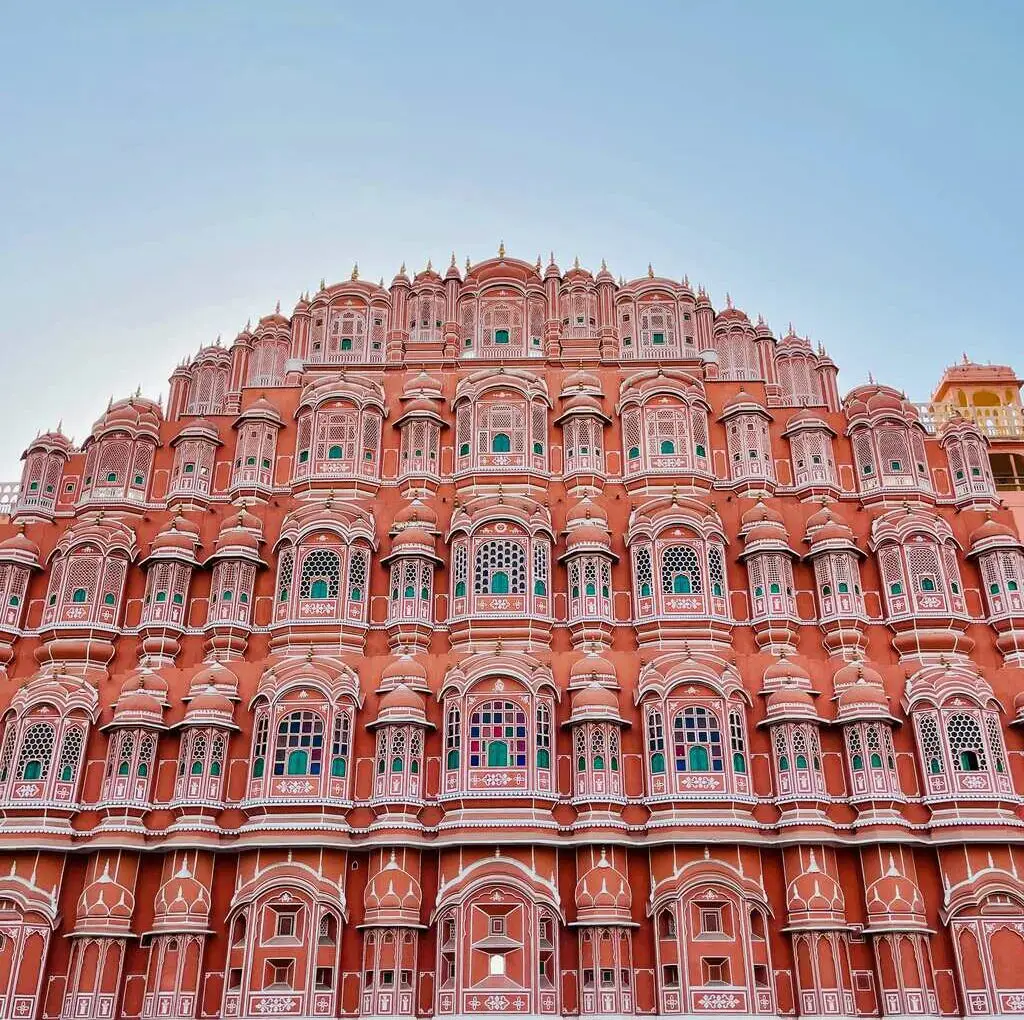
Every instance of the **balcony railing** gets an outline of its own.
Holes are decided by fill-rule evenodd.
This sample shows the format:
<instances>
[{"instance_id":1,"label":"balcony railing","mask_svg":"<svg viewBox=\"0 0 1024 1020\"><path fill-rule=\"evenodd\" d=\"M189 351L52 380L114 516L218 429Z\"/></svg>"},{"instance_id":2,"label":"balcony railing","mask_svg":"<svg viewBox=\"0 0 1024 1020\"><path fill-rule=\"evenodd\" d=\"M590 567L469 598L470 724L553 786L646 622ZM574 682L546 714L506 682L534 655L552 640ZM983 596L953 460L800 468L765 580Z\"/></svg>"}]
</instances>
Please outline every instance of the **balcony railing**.
<instances>
[{"instance_id":1,"label":"balcony railing","mask_svg":"<svg viewBox=\"0 0 1024 1020\"><path fill-rule=\"evenodd\" d=\"M943 424L956 415L966 418L975 422L983 433L993 440L1024 440L1024 408L1013 405L997 407L985 407L963 406L953 403L920 403L916 404L922 423L930 433L937 433Z\"/></svg>"}]
</instances>

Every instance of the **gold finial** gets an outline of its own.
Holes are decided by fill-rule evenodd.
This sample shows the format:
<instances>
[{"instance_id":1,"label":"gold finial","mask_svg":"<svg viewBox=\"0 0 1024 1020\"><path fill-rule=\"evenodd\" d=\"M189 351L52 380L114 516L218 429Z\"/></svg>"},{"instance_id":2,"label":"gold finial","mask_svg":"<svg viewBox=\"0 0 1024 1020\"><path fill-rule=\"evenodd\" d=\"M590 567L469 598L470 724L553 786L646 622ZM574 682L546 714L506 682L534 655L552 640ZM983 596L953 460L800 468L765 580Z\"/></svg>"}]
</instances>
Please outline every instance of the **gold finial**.
<instances>
[{"instance_id":1,"label":"gold finial","mask_svg":"<svg viewBox=\"0 0 1024 1020\"><path fill-rule=\"evenodd\" d=\"M648 277L653 279L655 275L653 269L652 265L649 261L647 272Z\"/></svg>"},{"instance_id":2,"label":"gold finial","mask_svg":"<svg viewBox=\"0 0 1024 1020\"><path fill-rule=\"evenodd\" d=\"M499 244L498 252L498 256L503 259L505 256L505 246L503 240Z\"/></svg>"},{"instance_id":3,"label":"gold finial","mask_svg":"<svg viewBox=\"0 0 1024 1020\"><path fill-rule=\"evenodd\" d=\"M469 256L467 255L465 265L465 270L467 274L471 271L471 264Z\"/></svg>"},{"instance_id":4,"label":"gold finial","mask_svg":"<svg viewBox=\"0 0 1024 1020\"><path fill-rule=\"evenodd\" d=\"M355 281L359 279L359 273L358 262L356 262L353 267L351 275L351 280Z\"/></svg>"}]
</instances>

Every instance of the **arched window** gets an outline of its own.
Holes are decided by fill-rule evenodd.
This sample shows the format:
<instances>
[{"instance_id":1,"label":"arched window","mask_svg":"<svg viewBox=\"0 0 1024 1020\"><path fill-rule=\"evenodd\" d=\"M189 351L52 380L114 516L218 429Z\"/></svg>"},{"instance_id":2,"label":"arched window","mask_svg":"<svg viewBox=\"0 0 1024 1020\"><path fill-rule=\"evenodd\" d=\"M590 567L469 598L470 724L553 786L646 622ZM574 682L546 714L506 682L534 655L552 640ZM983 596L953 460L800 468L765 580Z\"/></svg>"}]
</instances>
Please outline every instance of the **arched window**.
<instances>
[{"instance_id":1,"label":"arched window","mask_svg":"<svg viewBox=\"0 0 1024 1020\"><path fill-rule=\"evenodd\" d=\"M510 438L507 434L501 433L497 433L492 437L491 448L491 452L496 453L508 453L511 449L511 443Z\"/></svg>"},{"instance_id":2,"label":"arched window","mask_svg":"<svg viewBox=\"0 0 1024 1020\"><path fill-rule=\"evenodd\" d=\"M975 772L988 768L985 750L985 745L981 730L975 717L966 713L956 713L948 716L946 723L947 737L954 770L960 772Z\"/></svg>"},{"instance_id":3,"label":"arched window","mask_svg":"<svg viewBox=\"0 0 1024 1020\"><path fill-rule=\"evenodd\" d=\"M452 705L448 710L446 724L445 740L446 756L446 768L451 769L458 769L460 761L461 739L461 714L458 706Z\"/></svg>"},{"instance_id":4,"label":"arched window","mask_svg":"<svg viewBox=\"0 0 1024 1020\"><path fill-rule=\"evenodd\" d=\"M722 735L718 718L711 712L700 706L693 706L685 709L674 718L673 725L673 741L675 766L676 772L722 772L724 767Z\"/></svg>"},{"instance_id":5,"label":"arched window","mask_svg":"<svg viewBox=\"0 0 1024 1020\"><path fill-rule=\"evenodd\" d=\"M526 559L523 544L503 539L490 541L479 545L476 553L474 575L474 594L508 594L521 595L526 594Z\"/></svg>"},{"instance_id":6,"label":"arched window","mask_svg":"<svg viewBox=\"0 0 1024 1020\"><path fill-rule=\"evenodd\" d=\"M663 550L661 571L662 583L663 594L698 594L702 592L702 581L699 557L695 549L685 545L669 546Z\"/></svg>"},{"instance_id":7,"label":"arched window","mask_svg":"<svg viewBox=\"0 0 1024 1020\"><path fill-rule=\"evenodd\" d=\"M653 775L663 774L665 770L665 759L664 726L661 712L653 709L647 714L647 722L648 752L650 768Z\"/></svg>"},{"instance_id":8,"label":"arched window","mask_svg":"<svg viewBox=\"0 0 1024 1020\"><path fill-rule=\"evenodd\" d=\"M38 722L30 725L25 732L15 776L20 780L30 781L46 779L49 773L55 739L54 728L50 723Z\"/></svg>"},{"instance_id":9,"label":"arched window","mask_svg":"<svg viewBox=\"0 0 1024 1020\"><path fill-rule=\"evenodd\" d=\"M542 703L537 705L536 718L536 763L538 768L549 768L551 763L551 717L549 707Z\"/></svg>"},{"instance_id":10,"label":"arched window","mask_svg":"<svg viewBox=\"0 0 1024 1020\"><path fill-rule=\"evenodd\" d=\"M335 722L332 740L331 759L331 777L342 778L346 776L348 769L348 765L350 734L350 717L344 710L340 710Z\"/></svg>"},{"instance_id":11,"label":"arched window","mask_svg":"<svg viewBox=\"0 0 1024 1020\"><path fill-rule=\"evenodd\" d=\"M528 765L527 752L528 724L526 711L514 702L494 700L478 704L471 713L469 731L469 767L510 767L524 768Z\"/></svg>"},{"instance_id":12,"label":"arched window","mask_svg":"<svg viewBox=\"0 0 1024 1020\"><path fill-rule=\"evenodd\" d=\"M340 557L335 551L327 549L313 549L307 553L302 562L299 597L303 599L336 599L339 593L340 581Z\"/></svg>"},{"instance_id":13,"label":"arched window","mask_svg":"<svg viewBox=\"0 0 1024 1020\"><path fill-rule=\"evenodd\" d=\"M278 726L274 766L274 776L295 775L319 776L322 772L324 735L323 720L318 714L310 711L295 711L284 717Z\"/></svg>"},{"instance_id":14,"label":"arched window","mask_svg":"<svg viewBox=\"0 0 1024 1020\"><path fill-rule=\"evenodd\" d=\"M269 719L265 713L258 717L253 744L253 755L252 778L257 779L264 777L268 744Z\"/></svg>"}]
</instances>

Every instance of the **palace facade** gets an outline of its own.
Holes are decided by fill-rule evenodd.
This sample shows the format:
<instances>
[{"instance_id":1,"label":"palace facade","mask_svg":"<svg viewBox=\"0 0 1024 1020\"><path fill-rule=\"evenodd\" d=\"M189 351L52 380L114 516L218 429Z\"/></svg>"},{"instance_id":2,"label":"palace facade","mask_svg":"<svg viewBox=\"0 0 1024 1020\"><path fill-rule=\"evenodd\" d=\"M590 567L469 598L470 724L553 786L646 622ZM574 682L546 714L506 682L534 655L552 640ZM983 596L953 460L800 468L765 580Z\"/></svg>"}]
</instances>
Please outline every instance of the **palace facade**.
<instances>
[{"instance_id":1,"label":"palace facade","mask_svg":"<svg viewBox=\"0 0 1024 1020\"><path fill-rule=\"evenodd\" d=\"M1008 367L953 366L928 406L873 381L841 396L834 362L791 328L781 337L731 304L715 311L705 291L653 274L631 281L508 257L395 277L388 288L351 275L178 365L166 404L137 395L111 402L79 447L57 429L32 441L0 540L0 1019L561 1016L918 1017L1024 1015L1024 550L1010 506L1024 486L1020 381Z\"/></svg>"}]
</instances>

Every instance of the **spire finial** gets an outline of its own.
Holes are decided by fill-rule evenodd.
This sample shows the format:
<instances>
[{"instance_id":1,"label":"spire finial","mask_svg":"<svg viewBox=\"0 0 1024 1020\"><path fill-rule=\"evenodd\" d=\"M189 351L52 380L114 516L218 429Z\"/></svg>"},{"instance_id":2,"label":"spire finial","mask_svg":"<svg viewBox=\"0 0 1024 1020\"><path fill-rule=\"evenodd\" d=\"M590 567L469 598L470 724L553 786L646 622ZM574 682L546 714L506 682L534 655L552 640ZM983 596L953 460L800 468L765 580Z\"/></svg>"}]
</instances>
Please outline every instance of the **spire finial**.
<instances>
[{"instance_id":1,"label":"spire finial","mask_svg":"<svg viewBox=\"0 0 1024 1020\"><path fill-rule=\"evenodd\" d=\"M353 267L351 275L351 280L355 281L359 279L359 271L358 262L356 262Z\"/></svg>"},{"instance_id":2,"label":"spire finial","mask_svg":"<svg viewBox=\"0 0 1024 1020\"><path fill-rule=\"evenodd\" d=\"M504 258L506 253L503 239L499 244L498 253L499 258Z\"/></svg>"},{"instance_id":3,"label":"spire finial","mask_svg":"<svg viewBox=\"0 0 1024 1020\"><path fill-rule=\"evenodd\" d=\"M450 268L456 268L456 254L454 250L452 250L451 255Z\"/></svg>"},{"instance_id":4,"label":"spire finial","mask_svg":"<svg viewBox=\"0 0 1024 1020\"><path fill-rule=\"evenodd\" d=\"M467 274L471 271L471 263L468 255L465 262L465 270Z\"/></svg>"},{"instance_id":5,"label":"spire finial","mask_svg":"<svg viewBox=\"0 0 1024 1020\"><path fill-rule=\"evenodd\" d=\"M540 274L542 267L542 258L539 252L535 264L535 271Z\"/></svg>"},{"instance_id":6,"label":"spire finial","mask_svg":"<svg viewBox=\"0 0 1024 1020\"><path fill-rule=\"evenodd\" d=\"M406 265L403 259L400 268L399 275L406 275Z\"/></svg>"},{"instance_id":7,"label":"spire finial","mask_svg":"<svg viewBox=\"0 0 1024 1020\"><path fill-rule=\"evenodd\" d=\"M601 270L603 271L607 271L606 260L602 257L601 264Z\"/></svg>"},{"instance_id":8,"label":"spire finial","mask_svg":"<svg viewBox=\"0 0 1024 1020\"><path fill-rule=\"evenodd\" d=\"M727 309L733 309L733 306L730 292L727 291L726 296L726 305Z\"/></svg>"},{"instance_id":9,"label":"spire finial","mask_svg":"<svg viewBox=\"0 0 1024 1020\"><path fill-rule=\"evenodd\" d=\"M549 255L549 265L555 265L555 259L554 255L553 250L550 250Z\"/></svg>"},{"instance_id":10,"label":"spire finial","mask_svg":"<svg viewBox=\"0 0 1024 1020\"><path fill-rule=\"evenodd\" d=\"M432 265L432 261L428 256L428 261L426 267L426 272L432 272L433 268Z\"/></svg>"},{"instance_id":11,"label":"spire finial","mask_svg":"<svg viewBox=\"0 0 1024 1020\"><path fill-rule=\"evenodd\" d=\"M654 273L652 264L649 262L647 269L647 273L648 277L653 279L655 274Z\"/></svg>"},{"instance_id":12,"label":"spire finial","mask_svg":"<svg viewBox=\"0 0 1024 1020\"><path fill-rule=\"evenodd\" d=\"M580 261L578 256L577 254L574 258L574 269L580 269Z\"/></svg>"},{"instance_id":13,"label":"spire finial","mask_svg":"<svg viewBox=\"0 0 1024 1020\"><path fill-rule=\"evenodd\" d=\"M275 314L280 314L280 300L278 299L275 306Z\"/></svg>"},{"instance_id":14,"label":"spire finial","mask_svg":"<svg viewBox=\"0 0 1024 1020\"><path fill-rule=\"evenodd\" d=\"M320 284L320 290L322 291L326 289L326 281L324 277L321 277Z\"/></svg>"}]
</instances>

